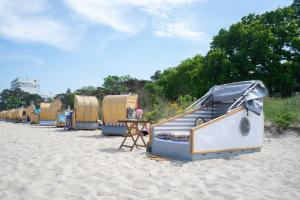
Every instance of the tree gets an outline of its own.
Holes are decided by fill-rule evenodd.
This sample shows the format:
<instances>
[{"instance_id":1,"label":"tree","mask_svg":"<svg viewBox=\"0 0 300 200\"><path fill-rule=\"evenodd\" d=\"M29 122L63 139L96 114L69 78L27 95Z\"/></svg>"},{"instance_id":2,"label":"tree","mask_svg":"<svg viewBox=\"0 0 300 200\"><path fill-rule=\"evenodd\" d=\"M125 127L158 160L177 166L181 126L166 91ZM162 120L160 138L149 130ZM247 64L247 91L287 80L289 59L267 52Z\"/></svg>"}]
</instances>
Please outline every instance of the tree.
<instances>
[{"instance_id":1,"label":"tree","mask_svg":"<svg viewBox=\"0 0 300 200\"><path fill-rule=\"evenodd\" d=\"M22 107L26 107L33 103L37 106L39 106L40 103L44 101L44 99L40 96L36 94L30 94L19 89L14 90L10 90L6 89L7 90L3 90L0 95L0 111L10 109L18 108Z\"/></svg>"},{"instance_id":2,"label":"tree","mask_svg":"<svg viewBox=\"0 0 300 200\"><path fill-rule=\"evenodd\" d=\"M151 80L154 81L159 79L161 75L161 71L159 70L158 70L151 76Z\"/></svg>"},{"instance_id":3,"label":"tree","mask_svg":"<svg viewBox=\"0 0 300 200\"><path fill-rule=\"evenodd\" d=\"M73 109L74 105L74 99L75 95L76 94L72 93L71 89L68 88L65 93L58 94L53 98L55 99L59 98L61 102L62 102L64 110L65 109L67 109L69 107Z\"/></svg>"},{"instance_id":4,"label":"tree","mask_svg":"<svg viewBox=\"0 0 300 200\"><path fill-rule=\"evenodd\" d=\"M241 76L238 71L232 64L230 60L228 58L226 52L222 49L216 48L216 49L209 51L204 61L204 66L205 66L202 71L202 78L200 83L201 87L198 89L199 95L200 96L201 96L207 92L209 88L215 85L222 84L230 82L239 81Z\"/></svg>"},{"instance_id":5,"label":"tree","mask_svg":"<svg viewBox=\"0 0 300 200\"><path fill-rule=\"evenodd\" d=\"M128 89L123 83L128 80L132 78L129 76L119 76L121 77L115 76L109 76L105 78L104 79L103 87L107 90L107 93L114 94L118 94L127 93L128 91Z\"/></svg>"},{"instance_id":6,"label":"tree","mask_svg":"<svg viewBox=\"0 0 300 200\"><path fill-rule=\"evenodd\" d=\"M214 37L211 46L212 52L218 49L222 50L231 64L231 71L234 71L236 76L234 80L239 81L239 80L260 79L265 83L269 90L271 95L279 93L283 96L291 96L294 87L300 84L299 79L299 71L300 34L299 1L294 1L293 5L288 7L282 8L259 15L251 14L245 17L239 22L230 26L229 30L221 29L218 35ZM218 70L216 65L216 71L218 78L224 72ZM207 57L210 56L208 52Z\"/></svg>"},{"instance_id":7,"label":"tree","mask_svg":"<svg viewBox=\"0 0 300 200\"><path fill-rule=\"evenodd\" d=\"M170 68L162 72L157 80L152 83L147 85L148 90L158 95L167 97L167 99L171 100L175 100L181 95L186 95L188 94L193 96L197 96L197 92L199 85L199 76L203 67L203 56L197 55L192 58L189 58L183 61L176 67Z\"/></svg>"}]
</instances>

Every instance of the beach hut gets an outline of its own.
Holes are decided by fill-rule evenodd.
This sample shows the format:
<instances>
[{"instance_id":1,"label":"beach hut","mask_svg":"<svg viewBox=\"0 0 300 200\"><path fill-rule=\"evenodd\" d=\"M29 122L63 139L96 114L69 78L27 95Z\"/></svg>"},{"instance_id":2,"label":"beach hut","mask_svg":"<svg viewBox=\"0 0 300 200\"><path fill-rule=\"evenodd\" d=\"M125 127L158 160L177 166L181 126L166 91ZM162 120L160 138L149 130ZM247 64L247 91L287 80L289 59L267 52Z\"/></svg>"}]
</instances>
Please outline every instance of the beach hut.
<instances>
[{"instance_id":1,"label":"beach hut","mask_svg":"<svg viewBox=\"0 0 300 200\"><path fill-rule=\"evenodd\" d=\"M5 118L5 111L1 111L0 114L0 120L3 121L5 120L4 116Z\"/></svg>"},{"instance_id":2,"label":"beach hut","mask_svg":"<svg viewBox=\"0 0 300 200\"><path fill-rule=\"evenodd\" d=\"M11 121L14 122L15 122L17 113L17 109L12 109L11 114Z\"/></svg>"},{"instance_id":3,"label":"beach hut","mask_svg":"<svg viewBox=\"0 0 300 200\"><path fill-rule=\"evenodd\" d=\"M10 109L9 111L8 109L7 117L7 121L12 122L13 120L13 118L12 113L13 113L15 109Z\"/></svg>"},{"instance_id":4,"label":"beach hut","mask_svg":"<svg viewBox=\"0 0 300 200\"><path fill-rule=\"evenodd\" d=\"M31 119L31 115L34 113L35 107L34 105L31 105L25 108L26 112L26 120L24 121L29 121L29 123Z\"/></svg>"},{"instance_id":5,"label":"beach hut","mask_svg":"<svg viewBox=\"0 0 300 200\"><path fill-rule=\"evenodd\" d=\"M7 121L7 119L8 111L6 110L4 111L2 111L2 121Z\"/></svg>"},{"instance_id":6,"label":"beach hut","mask_svg":"<svg viewBox=\"0 0 300 200\"><path fill-rule=\"evenodd\" d=\"M7 120L6 119L6 112L8 111L2 111L1 114L2 112L1 119L3 121Z\"/></svg>"},{"instance_id":7,"label":"beach hut","mask_svg":"<svg viewBox=\"0 0 300 200\"><path fill-rule=\"evenodd\" d=\"M9 110L6 110L5 113L5 121L8 121L9 119Z\"/></svg>"},{"instance_id":8,"label":"beach hut","mask_svg":"<svg viewBox=\"0 0 300 200\"><path fill-rule=\"evenodd\" d=\"M71 122L70 124L72 129L75 130L94 130L98 128L98 124L99 106L99 102L97 98L93 96L85 96L75 95L74 100L74 109L72 113L70 114L71 118L70 117Z\"/></svg>"},{"instance_id":9,"label":"beach hut","mask_svg":"<svg viewBox=\"0 0 300 200\"><path fill-rule=\"evenodd\" d=\"M11 109L9 110L7 110L6 117L6 121L10 121L11 119Z\"/></svg>"},{"instance_id":10,"label":"beach hut","mask_svg":"<svg viewBox=\"0 0 300 200\"><path fill-rule=\"evenodd\" d=\"M39 109L36 109L35 105L33 104L29 106L25 109L26 111L26 117L25 121L27 121L31 123L29 124L39 124Z\"/></svg>"},{"instance_id":11,"label":"beach hut","mask_svg":"<svg viewBox=\"0 0 300 200\"><path fill-rule=\"evenodd\" d=\"M262 148L263 142L264 125L263 104L263 97L267 95L267 90L261 81L245 81L214 86L208 92L208 93L191 105L184 114L172 118L151 126L150 131L150 138L148 151L156 155L168 157L181 160L194 160L214 158L253 152L258 151Z\"/></svg>"},{"instance_id":12,"label":"beach hut","mask_svg":"<svg viewBox=\"0 0 300 200\"><path fill-rule=\"evenodd\" d=\"M19 122L23 122L23 117L26 113L26 110L23 108L16 108L18 109L13 109L11 114L12 118L12 121L19 123Z\"/></svg>"},{"instance_id":13,"label":"beach hut","mask_svg":"<svg viewBox=\"0 0 300 200\"><path fill-rule=\"evenodd\" d=\"M138 95L133 94L129 94L127 95L109 95L104 97L102 104L102 122L103 120L102 134L109 135L124 135L127 133L127 129L124 123L119 123L119 120L122 120L135 118L135 114L134 113L138 106Z\"/></svg>"},{"instance_id":14,"label":"beach hut","mask_svg":"<svg viewBox=\"0 0 300 200\"><path fill-rule=\"evenodd\" d=\"M57 116L57 114L61 109L62 104L61 104L60 100L56 99L53 103L41 103L40 106L39 124L39 125L46 126L54 126L56 122Z\"/></svg>"},{"instance_id":15,"label":"beach hut","mask_svg":"<svg viewBox=\"0 0 300 200\"><path fill-rule=\"evenodd\" d=\"M9 117L10 113L9 114L10 110L6 110L8 111L4 111L6 112L5 115L5 120L8 121L9 121Z\"/></svg>"}]
</instances>

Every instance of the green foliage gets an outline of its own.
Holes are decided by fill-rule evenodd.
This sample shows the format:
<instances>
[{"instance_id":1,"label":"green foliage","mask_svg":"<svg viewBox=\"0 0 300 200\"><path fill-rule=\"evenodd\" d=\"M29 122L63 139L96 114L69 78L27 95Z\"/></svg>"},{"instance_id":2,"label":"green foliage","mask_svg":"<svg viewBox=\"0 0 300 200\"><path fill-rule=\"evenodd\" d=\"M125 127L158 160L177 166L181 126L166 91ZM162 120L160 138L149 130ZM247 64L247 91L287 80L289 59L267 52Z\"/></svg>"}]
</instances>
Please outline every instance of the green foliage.
<instances>
[{"instance_id":1,"label":"green foliage","mask_svg":"<svg viewBox=\"0 0 300 200\"><path fill-rule=\"evenodd\" d=\"M154 109L148 112L146 111L143 117L145 118L143 119L150 121L151 123L155 123L159 121L160 120L169 118L176 115L180 114L181 110L177 103L163 102L165 103L162 103L154 105Z\"/></svg>"},{"instance_id":2,"label":"green foliage","mask_svg":"<svg viewBox=\"0 0 300 200\"><path fill-rule=\"evenodd\" d=\"M212 44L212 49L223 49L228 59L231 64L230 69L233 73L236 80L259 79L263 81L267 86L271 95L278 93L283 97L291 95L294 87L300 84L299 77L299 66L300 47L299 43L300 31L300 27L299 14L295 6L288 6L290 7L280 8L274 11L259 15L251 14L245 17L239 22L230 26L229 30L222 29L217 36L214 37Z\"/></svg>"},{"instance_id":3,"label":"green foliage","mask_svg":"<svg viewBox=\"0 0 300 200\"><path fill-rule=\"evenodd\" d=\"M82 88L75 91L74 93L78 95L92 96L96 94L97 88L96 88L92 86L87 86L89 87L82 87Z\"/></svg>"},{"instance_id":4,"label":"green foliage","mask_svg":"<svg viewBox=\"0 0 300 200\"><path fill-rule=\"evenodd\" d=\"M203 66L203 56L197 54L195 57L187 59L181 62L181 64L174 68L170 68L164 71L158 76L152 75L159 78L154 80L153 82L148 85L148 89L152 92L160 96L163 96L173 101L177 99L181 95L188 95L197 96L198 88L199 81L201 81L201 77L200 77Z\"/></svg>"},{"instance_id":5,"label":"green foliage","mask_svg":"<svg viewBox=\"0 0 300 200\"><path fill-rule=\"evenodd\" d=\"M298 95L293 97L287 98L275 98L269 97L265 99L264 106L264 112L266 120L273 122L276 125L280 128L285 128L292 124L292 123L299 124L300 122L300 95Z\"/></svg>"},{"instance_id":6,"label":"green foliage","mask_svg":"<svg viewBox=\"0 0 300 200\"><path fill-rule=\"evenodd\" d=\"M161 71L159 70L155 72L154 75L151 76L151 80L154 81L159 79L161 75Z\"/></svg>"},{"instance_id":7,"label":"green foliage","mask_svg":"<svg viewBox=\"0 0 300 200\"><path fill-rule=\"evenodd\" d=\"M185 109L192 104L193 100L193 97L189 95L185 95L183 96L179 96L179 99L178 97L177 102L179 106L181 109Z\"/></svg>"},{"instance_id":8,"label":"green foliage","mask_svg":"<svg viewBox=\"0 0 300 200\"><path fill-rule=\"evenodd\" d=\"M128 92L126 87L122 84L120 83L122 83L129 79L129 76L124 76L120 77L116 76L109 76L105 78L104 81L103 87L109 92L107 93L114 94L119 94L123 93Z\"/></svg>"},{"instance_id":9,"label":"green foliage","mask_svg":"<svg viewBox=\"0 0 300 200\"><path fill-rule=\"evenodd\" d=\"M216 48L216 49L209 51L204 61L204 66L205 66L202 71L202 75L201 84L200 84L198 89L199 93L198 97L201 96L206 93L209 88L217 84L222 84L235 81L238 80L238 76L237 71L233 66L229 59L228 58L226 52L222 49Z\"/></svg>"},{"instance_id":10,"label":"green foliage","mask_svg":"<svg viewBox=\"0 0 300 200\"><path fill-rule=\"evenodd\" d=\"M276 116L275 115L274 122L280 130L281 129L285 129L289 127L295 120L295 117L294 113L288 112L280 114Z\"/></svg>"},{"instance_id":11,"label":"green foliage","mask_svg":"<svg viewBox=\"0 0 300 200\"><path fill-rule=\"evenodd\" d=\"M36 94L30 94L19 89L14 90L10 90L6 89L7 90L3 90L0 94L0 111L5 110L22 107L22 106L25 107L29 106L31 103L31 102L35 103L36 106L39 106L40 103L43 102L43 98L40 96Z\"/></svg>"},{"instance_id":12,"label":"green foliage","mask_svg":"<svg viewBox=\"0 0 300 200\"><path fill-rule=\"evenodd\" d=\"M139 95L141 105L144 106L148 105L151 101L149 99L151 95L148 90L146 92L145 85L149 82L144 80L139 80L128 75L126 76L109 76L105 78L102 87L96 87L90 86L81 88L72 93L70 89L67 90L66 93L58 94L54 98L59 98L62 102L65 109L69 106L73 109L74 103L74 99L75 95L92 96L96 96L100 103L106 95L118 94L131 93L135 93ZM101 103L100 106L101 108Z\"/></svg>"},{"instance_id":13,"label":"green foliage","mask_svg":"<svg viewBox=\"0 0 300 200\"><path fill-rule=\"evenodd\" d=\"M159 98L156 99L156 102L151 110L145 110L144 119L149 121L153 123L155 123L163 119L166 119L183 113L186 108L192 103L192 97L188 95L184 95L186 96L180 96L177 101L171 102L167 100Z\"/></svg>"},{"instance_id":14,"label":"green foliage","mask_svg":"<svg viewBox=\"0 0 300 200\"><path fill-rule=\"evenodd\" d=\"M295 0L292 5L259 15L251 14L241 19L241 21L229 27L229 30L221 29L218 34L213 39L210 50L206 56L197 55L182 62L177 66L160 72L156 72L151 78L152 82L148 83L146 87L150 94L150 102L152 106L151 111L145 116L152 120L157 121L161 118L165 118L169 116L168 110L171 106L171 102L181 102L180 95L190 95L191 98L200 97L208 91L213 85L246 80L262 80L267 87L271 96L277 96L278 94L283 97L291 96L293 92L299 90L300 82L300 29L299 0ZM287 111L292 113L299 112L291 115L300 123L300 105L292 100L285 100L269 99L266 101L273 101L265 104L265 111L268 118L280 125L284 125L285 122L293 122L289 119L290 114L281 114ZM164 100L161 102L164 106L160 105L157 101L157 96ZM288 101L280 106L276 102L283 102ZM176 108L178 112L182 111L180 106ZM294 103L298 105L298 107L294 106Z\"/></svg>"},{"instance_id":15,"label":"green foliage","mask_svg":"<svg viewBox=\"0 0 300 200\"><path fill-rule=\"evenodd\" d=\"M292 92L300 85L300 29L299 0L295 0L292 5L259 15L251 14L242 18L241 21L230 26L228 30L222 28L219 32L213 39L210 50L205 57L198 55L192 58L187 59L177 66L156 74L152 75L154 81L149 85L149 89L156 94L164 97L171 101L175 100L181 95L190 95L194 97L200 97L213 85L239 81L256 79L261 80L265 83L271 96L279 94L283 97L291 96Z\"/></svg>"},{"instance_id":16,"label":"green foliage","mask_svg":"<svg viewBox=\"0 0 300 200\"><path fill-rule=\"evenodd\" d=\"M22 105L22 101L16 97L14 96L8 96L6 99L7 102L6 103L7 109L17 108L21 106Z\"/></svg>"},{"instance_id":17,"label":"green foliage","mask_svg":"<svg viewBox=\"0 0 300 200\"><path fill-rule=\"evenodd\" d=\"M71 89L67 89L66 93L57 94L54 98L54 99L59 98L63 105L64 110L65 109L67 109L70 105L70 109L71 107L73 110L74 104L74 98L75 94L71 92Z\"/></svg>"}]
</instances>

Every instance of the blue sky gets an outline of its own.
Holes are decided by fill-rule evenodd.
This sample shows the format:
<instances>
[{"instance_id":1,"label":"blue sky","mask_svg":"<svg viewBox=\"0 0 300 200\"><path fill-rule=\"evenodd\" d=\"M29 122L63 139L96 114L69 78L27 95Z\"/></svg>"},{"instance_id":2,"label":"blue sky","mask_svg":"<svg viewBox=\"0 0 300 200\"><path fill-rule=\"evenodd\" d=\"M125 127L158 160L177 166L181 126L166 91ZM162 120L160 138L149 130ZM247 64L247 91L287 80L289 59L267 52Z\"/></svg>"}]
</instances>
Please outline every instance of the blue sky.
<instances>
[{"instance_id":1,"label":"blue sky","mask_svg":"<svg viewBox=\"0 0 300 200\"><path fill-rule=\"evenodd\" d=\"M209 45L213 36L217 34L220 28L228 28L231 24L236 22L249 13L255 13L259 14L292 4L292 0L25 0L0 0L0 90L8 88L10 81L19 76L36 78L40 81L42 94L65 92L68 87L75 90L84 86L98 86L102 84L103 78L109 75L124 75L128 74L136 78L147 79L157 70L162 70L179 64L181 60L199 54L205 54L209 49Z\"/></svg>"}]
</instances>

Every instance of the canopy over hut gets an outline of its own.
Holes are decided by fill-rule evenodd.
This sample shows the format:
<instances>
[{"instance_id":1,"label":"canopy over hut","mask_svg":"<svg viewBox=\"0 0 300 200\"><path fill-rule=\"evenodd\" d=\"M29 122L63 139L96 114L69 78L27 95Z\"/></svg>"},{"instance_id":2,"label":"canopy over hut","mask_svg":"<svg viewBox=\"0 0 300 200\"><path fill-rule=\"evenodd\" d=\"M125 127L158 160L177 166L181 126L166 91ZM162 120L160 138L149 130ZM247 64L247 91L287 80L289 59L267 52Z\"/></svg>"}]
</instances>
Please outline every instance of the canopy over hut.
<instances>
[{"instance_id":1,"label":"canopy over hut","mask_svg":"<svg viewBox=\"0 0 300 200\"><path fill-rule=\"evenodd\" d=\"M131 119L136 117L135 114L135 110L137 109L138 105L138 95L134 95L130 94L128 95L109 95L104 97L102 104L102 110L103 118L102 116L103 123L103 127L102 134L109 135L125 135L127 131L125 124L121 123L119 123L120 120Z\"/></svg>"},{"instance_id":2,"label":"canopy over hut","mask_svg":"<svg viewBox=\"0 0 300 200\"><path fill-rule=\"evenodd\" d=\"M62 110L61 109L62 104L61 104L60 100L56 99L53 103L41 103L40 105L40 109L39 124L42 125L48 125L52 126L55 125L56 120L58 111Z\"/></svg>"},{"instance_id":3,"label":"canopy over hut","mask_svg":"<svg viewBox=\"0 0 300 200\"><path fill-rule=\"evenodd\" d=\"M71 125L72 129L77 130L81 129L86 130L93 130L98 128L98 122L99 106L99 102L97 98L93 96L84 96L76 95L74 99L74 110L72 114L71 113L72 118L70 119L71 121Z\"/></svg>"},{"instance_id":4,"label":"canopy over hut","mask_svg":"<svg viewBox=\"0 0 300 200\"><path fill-rule=\"evenodd\" d=\"M183 160L191 160L206 159L252 152L259 151L263 144L264 118L262 110L263 104L263 97L267 95L267 90L261 81L245 81L240 82L214 86L208 92L208 93L191 105L184 114L178 116L151 126L150 136L149 149L153 154Z\"/></svg>"}]
</instances>

